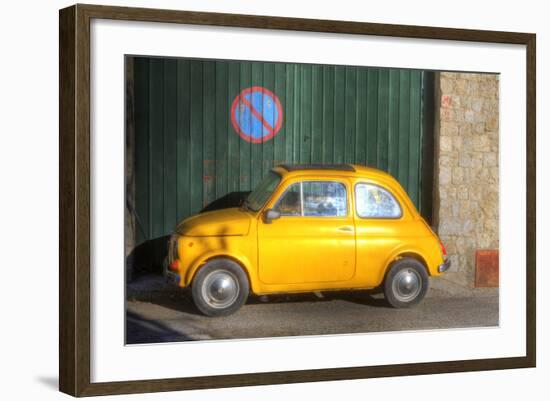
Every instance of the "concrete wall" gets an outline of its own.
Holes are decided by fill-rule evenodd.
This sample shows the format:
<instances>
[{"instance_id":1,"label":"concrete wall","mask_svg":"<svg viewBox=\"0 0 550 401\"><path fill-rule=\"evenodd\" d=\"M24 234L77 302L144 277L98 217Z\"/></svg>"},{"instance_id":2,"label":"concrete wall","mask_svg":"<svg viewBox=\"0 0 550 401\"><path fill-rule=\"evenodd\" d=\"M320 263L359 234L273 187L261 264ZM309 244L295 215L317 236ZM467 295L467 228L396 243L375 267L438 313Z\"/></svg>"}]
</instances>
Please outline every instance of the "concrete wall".
<instances>
[{"instance_id":1,"label":"concrete wall","mask_svg":"<svg viewBox=\"0 0 550 401\"><path fill-rule=\"evenodd\" d=\"M499 249L499 228L498 224L499 212L499 159L498 155L499 135L499 76L491 74L444 73L436 74L435 102L436 106L435 145L434 222L452 260L452 272L447 276L452 280L464 285L473 286L475 275L475 252L479 249Z\"/></svg>"}]
</instances>

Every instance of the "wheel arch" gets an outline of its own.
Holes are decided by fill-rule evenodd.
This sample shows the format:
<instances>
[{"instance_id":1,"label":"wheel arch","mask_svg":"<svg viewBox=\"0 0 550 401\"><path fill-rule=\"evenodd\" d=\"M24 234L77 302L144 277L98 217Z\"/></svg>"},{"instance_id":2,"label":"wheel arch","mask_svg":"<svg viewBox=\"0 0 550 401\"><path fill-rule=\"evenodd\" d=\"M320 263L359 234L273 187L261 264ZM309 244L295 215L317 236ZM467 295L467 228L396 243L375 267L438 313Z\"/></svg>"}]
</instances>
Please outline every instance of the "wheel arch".
<instances>
[{"instance_id":1,"label":"wheel arch","mask_svg":"<svg viewBox=\"0 0 550 401\"><path fill-rule=\"evenodd\" d=\"M411 258L416 260L422 264L428 276L431 276L430 270L428 266L426 259L419 253L414 251L409 250L400 252L392 257L386 267L384 275L384 280L387 275L392 265L397 261L404 258Z\"/></svg>"},{"instance_id":2,"label":"wheel arch","mask_svg":"<svg viewBox=\"0 0 550 401\"><path fill-rule=\"evenodd\" d=\"M187 282L190 286L200 269L210 262L217 259L228 259L236 263L242 269L246 276L249 284L249 288L253 293L253 281L251 277L250 272L245 263L239 258L233 255L223 254L215 254L209 255L201 259L193 268L189 270L187 277Z\"/></svg>"}]
</instances>

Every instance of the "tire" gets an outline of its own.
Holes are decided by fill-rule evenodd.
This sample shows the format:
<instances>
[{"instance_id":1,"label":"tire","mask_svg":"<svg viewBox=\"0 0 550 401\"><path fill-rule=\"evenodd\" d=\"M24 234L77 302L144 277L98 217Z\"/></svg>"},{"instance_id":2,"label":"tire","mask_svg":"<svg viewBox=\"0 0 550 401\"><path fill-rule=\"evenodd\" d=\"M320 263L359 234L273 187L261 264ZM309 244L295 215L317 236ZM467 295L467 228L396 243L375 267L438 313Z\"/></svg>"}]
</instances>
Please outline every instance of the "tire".
<instances>
[{"instance_id":1,"label":"tire","mask_svg":"<svg viewBox=\"0 0 550 401\"><path fill-rule=\"evenodd\" d=\"M384 284L384 294L387 301L393 308L405 308L413 306L419 303L425 296L428 290L429 284L429 277L423 264L417 260L412 258L403 258L394 262L391 266L386 276Z\"/></svg>"},{"instance_id":2,"label":"tire","mask_svg":"<svg viewBox=\"0 0 550 401\"><path fill-rule=\"evenodd\" d=\"M200 312L207 316L227 316L237 311L247 300L249 293L249 283L246 275L239 264L230 259L220 258L207 262L204 266L200 268L192 282L192 297L195 304Z\"/></svg>"}]
</instances>

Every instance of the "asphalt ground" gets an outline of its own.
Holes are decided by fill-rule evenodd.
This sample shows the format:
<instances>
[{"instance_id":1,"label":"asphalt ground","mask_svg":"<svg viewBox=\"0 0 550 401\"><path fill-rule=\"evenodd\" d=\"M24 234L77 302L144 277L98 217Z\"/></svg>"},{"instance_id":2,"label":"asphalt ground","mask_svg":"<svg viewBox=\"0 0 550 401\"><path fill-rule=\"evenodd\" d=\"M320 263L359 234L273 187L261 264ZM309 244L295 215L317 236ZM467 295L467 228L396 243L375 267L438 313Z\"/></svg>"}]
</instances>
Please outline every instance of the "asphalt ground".
<instances>
[{"instance_id":1,"label":"asphalt ground","mask_svg":"<svg viewBox=\"0 0 550 401\"><path fill-rule=\"evenodd\" d=\"M301 294L260 297L251 296L246 304L234 315L212 318L201 315L195 307L188 291L176 288L164 282L161 276L150 275L135 279L127 288L126 319L126 344L137 344L188 341L195 340L230 339L374 332L481 327L497 326L499 322L499 306L498 289L472 289L460 287L442 279L431 280L431 286L427 296L418 306L406 309L395 309L388 306L381 295L363 291L327 292L320 294Z\"/></svg>"}]
</instances>

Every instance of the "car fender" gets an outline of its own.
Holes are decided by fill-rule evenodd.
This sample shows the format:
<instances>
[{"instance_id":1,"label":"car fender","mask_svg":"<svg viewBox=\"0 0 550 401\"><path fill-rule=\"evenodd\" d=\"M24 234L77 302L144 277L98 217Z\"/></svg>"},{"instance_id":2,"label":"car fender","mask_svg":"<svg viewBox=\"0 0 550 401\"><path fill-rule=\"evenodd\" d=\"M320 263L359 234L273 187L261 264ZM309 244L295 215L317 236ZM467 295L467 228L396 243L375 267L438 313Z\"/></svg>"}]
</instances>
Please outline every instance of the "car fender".
<instances>
[{"instance_id":1,"label":"car fender","mask_svg":"<svg viewBox=\"0 0 550 401\"><path fill-rule=\"evenodd\" d=\"M253 269L251 269L251 264L249 259L244 254L235 252L229 253L223 250L214 250L203 254L195 261L187 271L184 278L186 285L190 285L198 270L210 260L218 258L227 258L232 260L239 264L248 277L250 287L253 291L255 286L254 284L257 280L255 278Z\"/></svg>"},{"instance_id":2,"label":"car fender","mask_svg":"<svg viewBox=\"0 0 550 401\"><path fill-rule=\"evenodd\" d=\"M433 262L423 247L415 246L410 245L412 244L402 244L393 249L386 260L384 272L384 277L393 262L400 257L412 257L420 261L426 268L428 274L432 276L432 271L431 267L433 264Z\"/></svg>"}]
</instances>

